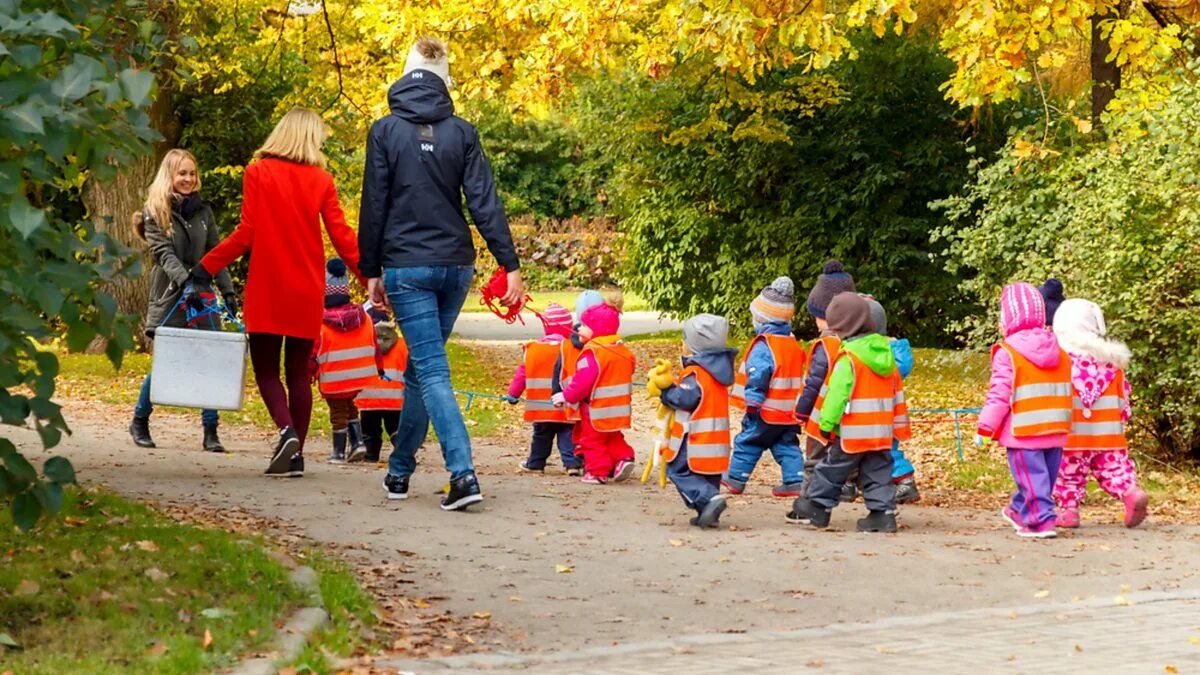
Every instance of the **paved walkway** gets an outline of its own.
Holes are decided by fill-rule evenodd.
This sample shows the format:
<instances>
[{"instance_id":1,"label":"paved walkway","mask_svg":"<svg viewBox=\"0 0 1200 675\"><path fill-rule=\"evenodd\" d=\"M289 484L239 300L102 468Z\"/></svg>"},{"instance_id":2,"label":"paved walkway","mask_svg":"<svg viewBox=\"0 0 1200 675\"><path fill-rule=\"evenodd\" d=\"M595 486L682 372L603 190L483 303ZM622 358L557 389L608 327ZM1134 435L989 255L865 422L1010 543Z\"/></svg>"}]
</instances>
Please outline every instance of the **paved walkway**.
<instances>
[{"instance_id":1,"label":"paved walkway","mask_svg":"<svg viewBox=\"0 0 1200 675\"><path fill-rule=\"evenodd\" d=\"M375 667L410 671L519 669L529 673L562 674L576 673L667 674L693 675L730 672L791 673L807 671L835 673L887 672L930 672L934 667L952 672L1123 673L1200 673L1200 591L1169 593L1143 593L1072 603L942 613L791 631L690 635L671 641L646 642L545 654L484 654L418 661L377 661Z\"/></svg>"},{"instance_id":2,"label":"paved walkway","mask_svg":"<svg viewBox=\"0 0 1200 675\"><path fill-rule=\"evenodd\" d=\"M535 339L543 335L543 329L538 319L531 314L527 316L525 325L519 322L508 324L490 313L466 312L459 315L453 334L463 339L485 341L511 341ZM643 335L669 330L679 330L681 326L679 322L661 317L657 312L626 312L622 315L621 332L623 336Z\"/></svg>"}]
</instances>

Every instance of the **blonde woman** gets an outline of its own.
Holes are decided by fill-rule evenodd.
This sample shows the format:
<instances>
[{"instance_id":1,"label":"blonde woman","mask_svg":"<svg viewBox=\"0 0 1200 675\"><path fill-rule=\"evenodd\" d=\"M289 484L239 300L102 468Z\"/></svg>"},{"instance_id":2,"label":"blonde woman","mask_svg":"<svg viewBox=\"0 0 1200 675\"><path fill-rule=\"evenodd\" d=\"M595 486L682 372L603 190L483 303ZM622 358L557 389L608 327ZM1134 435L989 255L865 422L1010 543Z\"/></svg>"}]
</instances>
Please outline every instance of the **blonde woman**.
<instances>
[{"instance_id":1,"label":"blonde woman","mask_svg":"<svg viewBox=\"0 0 1200 675\"><path fill-rule=\"evenodd\" d=\"M164 156L154 180L148 189L147 199L142 211L134 215L134 228L147 242L152 258L149 304L145 325L146 336L153 338L156 328L162 325L181 327L187 325L186 312L181 308L176 312L192 267L209 251L216 246L219 238L212 207L200 197L201 181L195 157L186 150L172 149ZM130 428L131 436L137 446L155 448L149 429L149 419L153 409L149 396L151 381L149 373L143 383ZM203 449L214 452L225 451L216 432L219 420L216 410L203 410ZM222 272L215 280L227 303L236 312L236 299L228 273ZM192 326L204 329L220 329L220 320L211 317Z\"/></svg>"},{"instance_id":2,"label":"blonde woman","mask_svg":"<svg viewBox=\"0 0 1200 675\"><path fill-rule=\"evenodd\" d=\"M244 198L240 223L236 230L203 258L191 275L198 286L203 286L238 257L250 252L243 313L252 363L260 394L280 432L266 475L302 477L304 469L302 450L311 417L312 397L309 372L310 356L321 326L325 285L322 222L336 251L358 277L358 249L355 234L346 223L332 176L325 170L326 160L321 150L329 131L318 113L298 108L289 111L278 123L245 171L243 186ZM286 384L281 380L280 364L282 351Z\"/></svg>"}]
</instances>

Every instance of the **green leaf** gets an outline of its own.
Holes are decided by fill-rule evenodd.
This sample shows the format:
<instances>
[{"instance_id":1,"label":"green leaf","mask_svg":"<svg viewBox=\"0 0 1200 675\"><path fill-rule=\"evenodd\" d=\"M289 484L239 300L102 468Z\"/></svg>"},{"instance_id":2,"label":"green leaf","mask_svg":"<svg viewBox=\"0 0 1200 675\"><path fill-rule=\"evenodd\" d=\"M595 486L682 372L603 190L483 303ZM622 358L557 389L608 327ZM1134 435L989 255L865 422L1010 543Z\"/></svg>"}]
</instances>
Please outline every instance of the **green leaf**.
<instances>
[{"instance_id":1,"label":"green leaf","mask_svg":"<svg viewBox=\"0 0 1200 675\"><path fill-rule=\"evenodd\" d=\"M59 456L49 458L44 464L43 473L47 479L60 484L73 484L77 482L75 472L70 461L63 457Z\"/></svg>"},{"instance_id":2,"label":"green leaf","mask_svg":"<svg viewBox=\"0 0 1200 675\"><path fill-rule=\"evenodd\" d=\"M89 93L94 85L95 75L99 68L98 62L83 55L76 55L75 60L64 69L51 85L51 92L57 97L67 102L72 102L76 101Z\"/></svg>"},{"instance_id":3,"label":"green leaf","mask_svg":"<svg viewBox=\"0 0 1200 675\"><path fill-rule=\"evenodd\" d=\"M56 483L50 482L40 484L34 488L34 493L45 514L52 516L57 514L61 508L64 492L62 486Z\"/></svg>"},{"instance_id":4,"label":"green leaf","mask_svg":"<svg viewBox=\"0 0 1200 675\"><path fill-rule=\"evenodd\" d=\"M14 640L9 634L0 631L0 646L12 649L22 649L21 645Z\"/></svg>"},{"instance_id":5,"label":"green leaf","mask_svg":"<svg viewBox=\"0 0 1200 675\"><path fill-rule=\"evenodd\" d=\"M134 106L141 107L148 102L149 95L154 83L154 77L153 72L134 69L127 69L122 71L118 77L127 98Z\"/></svg>"},{"instance_id":6,"label":"green leaf","mask_svg":"<svg viewBox=\"0 0 1200 675\"><path fill-rule=\"evenodd\" d=\"M13 225L22 235L26 240L39 228L46 224L45 211L31 207L24 195L16 195L9 207L8 214Z\"/></svg>"},{"instance_id":7,"label":"green leaf","mask_svg":"<svg viewBox=\"0 0 1200 675\"><path fill-rule=\"evenodd\" d=\"M91 343L98 334L96 330L89 324L78 320L68 325L67 343L68 349L73 352L83 352Z\"/></svg>"},{"instance_id":8,"label":"green leaf","mask_svg":"<svg viewBox=\"0 0 1200 675\"><path fill-rule=\"evenodd\" d=\"M37 481L37 474L34 468L23 455L18 452L13 452L4 457L4 462L8 469L11 479L16 483L18 487L24 487L32 484Z\"/></svg>"},{"instance_id":9,"label":"green leaf","mask_svg":"<svg viewBox=\"0 0 1200 675\"><path fill-rule=\"evenodd\" d=\"M25 44L13 48L11 52L12 59L22 68L27 69L31 69L40 64L42 60L42 53L40 47L30 44Z\"/></svg>"},{"instance_id":10,"label":"green leaf","mask_svg":"<svg viewBox=\"0 0 1200 675\"><path fill-rule=\"evenodd\" d=\"M35 526L42 514L42 507L38 500L31 491L25 491L16 495L11 504L13 521L22 531L27 532Z\"/></svg>"},{"instance_id":11,"label":"green leaf","mask_svg":"<svg viewBox=\"0 0 1200 675\"><path fill-rule=\"evenodd\" d=\"M27 133L39 135L44 134L43 116L37 103L32 100L28 100L23 103L12 107L5 111L5 115L12 121L16 129Z\"/></svg>"}]
</instances>

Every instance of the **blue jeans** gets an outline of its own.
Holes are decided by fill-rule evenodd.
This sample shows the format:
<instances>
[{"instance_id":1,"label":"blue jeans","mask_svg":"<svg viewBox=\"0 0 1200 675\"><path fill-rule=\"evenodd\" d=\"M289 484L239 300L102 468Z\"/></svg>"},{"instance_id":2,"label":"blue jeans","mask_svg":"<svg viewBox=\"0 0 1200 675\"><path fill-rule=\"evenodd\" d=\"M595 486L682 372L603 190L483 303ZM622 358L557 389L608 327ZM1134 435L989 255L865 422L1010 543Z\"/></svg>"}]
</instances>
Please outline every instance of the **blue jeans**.
<instances>
[{"instance_id":1,"label":"blue jeans","mask_svg":"<svg viewBox=\"0 0 1200 675\"><path fill-rule=\"evenodd\" d=\"M153 411L153 406L150 400L151 379L151 375L147 374L141 387L137 403L134 412L134 416L146 418L150 417ZM219 416L217 410L206 410L201 411L201 418L203 426L216 426L219 421Z\"/></svg>"},{"instance_id":2,"label":"blue jeans","mask_svg":"<svg viewBox=\"0 0 1200 675\"><path fill-rule=\"evenodd\" d=\"M748 481L763 453L769 449L781 468L783 485L802 483L804 479L804 456L799 446L798 425L777 425L764 422L758 414L748 414L744 417L742 430L735 438L728 473L729 477L741 482Z\"/></svg>"},{"instance_id":3,"label":"blue jeans","mask_svg":"<svg viewBox=\"0 0 1200 675\"><path fill-rule=\"evenodd\" d=\"M405 376L406 393L404 406L389 463L389 475L409 477L415 472L415 454L427 436L431 420L442 449L445 465L453 480L474 472L470 440L450 379L450 369L445 345L470 289L474 274L473 266L430 266L405 268L388 268L384 270L384 286L398 325L409 349L409 361Z\"/></svg>"}]
</instances>

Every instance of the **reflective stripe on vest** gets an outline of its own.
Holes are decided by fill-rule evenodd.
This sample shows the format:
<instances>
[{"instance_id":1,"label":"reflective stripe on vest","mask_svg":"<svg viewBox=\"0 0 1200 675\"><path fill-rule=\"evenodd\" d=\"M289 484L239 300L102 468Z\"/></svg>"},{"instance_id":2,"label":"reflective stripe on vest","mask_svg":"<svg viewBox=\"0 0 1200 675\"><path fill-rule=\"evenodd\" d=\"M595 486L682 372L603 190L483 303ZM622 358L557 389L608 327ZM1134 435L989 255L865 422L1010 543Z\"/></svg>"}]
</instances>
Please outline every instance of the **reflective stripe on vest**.
<instances>
[{"instance_id":1,"label":"reflective stripe on vest","mask_svg":"<svg viewBox=\"0 0 1200 675\"><path fill-rule=\"evenodd\" d=\"M323 395L357 392L373 385L379 380L375 354L376 350L373 324L365 319L359 326L349 331L339 331L322 323L317 356L319 390Z\"/></svg>"},{"instance_id":2,"label":"reflective stripe on vest","mask_svg":"<svg viewBox=\"0 0 1200 675\"><path fill-rule=\"evenodd\" d=\"M532 422L567 422L567 410L554 406L551 400L553 391L553 372L560 353L560 345L556 343L536 342L527 343L524 350L525 382L525 395L524 420Z\"/></svg>"},{"instance_id":3,"label":"reflective stripe on vest","mask_svg":"<svg viewBox=\"0 0 1200 675\"><path fill-rule=\"evenodd\" d=\"M844 452L851 453L890 450L894 439L906 440L912 435L908 420L908 412L900 376L895 369L888 375L880 375L871 369L851 352L845 351L840 358L847 358L852 369L854 384L838 431Z\"/></svg>"},{"instance_id":4,"label":"reflective stripe on vest","mask_svg":"<svg viewBox=\"0 0 1200 675\"><path fill-rule=\"evenodd\" d=\"M397 342L390 351L382 355L383 373L387 379L377 378L375 382L361 391L355 399L356 406L361 410L375 410L398 411L403 409L405 393L404 373L407 366L408 350L403 338L398 337Z\"/></svg>"},{"instance_id":5,"label":"reflective stripe on vest","mask_svg":"<svg viewBox=\"0 0 1200 675\"><path fill-rule=\"evenodd\" d=\"M1060 349L1060 361L1054 369L1039 368L1004 342L994 349L1004 348L1008 353L1014 365L1011 424L1012 433L1016 438L1045 436L1068 433L1071 429L1072 413L1071 363L1068 354Z\"/></svg>"},{"instance_id":6,"label":"reflective stripe on vest","mask_svg":"<svg viewBox=\"0 0 1200 675\"><path fill-rule=\"evenodd\" d=\"M718 475L728 470L731 445L730 423L728 415L729 403L728 389L701 367L693 365L682 370L675 383L680 384L689 376L694 377L700 389L701 399L694 412L676 411L669 442L664 452L664 459L669 462L675 458L686 440L686 447L688 468L696 474Z\"/></svg>"},{"instance_id":7,"label":"reflective stripe on vest","mask_svg":"<svg viewBox=\"0 0 1200 675\"><path fill-rule=\"evenodd\" d=\"M1123 419L1125 386L1124 373L1119 371L1090 409L1085 411L1078 396L1073 398L1071 431L1064 449L1068 451L1122 450L1127 448L1126 427Z\"/></svg>"},{"instance_id":8,"label":"reflective stripe on vest","mask_svg":"<svg viewBox=\"0 0 1200 675\"><path fill-rule=\"evenodd\" d=\"M589 351L595 356L600 371L588 401L589 415L593 428L599 431L617 431L630 428L632 412L632 385L633 375L636 368L636 356L622 343L600 344L594 340L585 345L584 351Z\"/></svg>"},{"instance_id":9,"label":"reflective stripe on vest","mask_svg":"<svg viewBox=\"0 0 1200 675\"><path fill-rule=\"evenodd\" d=\"M733 407L745 410L745 386L748 381L747 362L751 350L760 342L765 342L771 353L774 367L765 398L761 405L760 414L763 421L770 424L783 425L796 424L795 408L804 384L804 373L807 360L807 354L793 336L761 335L751 341L743 357L736 376L734 388L730 398Z\"/></svg>"},{"instance_id":10,"label":"reflective stripe on vest","mask_svg":"<svg viewBox=\"0 0 1200 675\"><path fill-rule=\"evenodd\" d=\"M560 382L562 390L566 390L574 377L581 353L580 349L575 347L570 339L564 339L560 344ZM565 403L563 407L564 414L568 422L578 422L581 418L578 404Z\"/></svg>"},{"instance_id":11,"label":"reflective stripe on vest","mask_svg":"<svg viewBox=\"0 0 1200 675\"><path fill-rule=\"evenodd\" d=\"M805 433L814 437L822 437L819 420L821 408L828 390L828 383L833 371L833 366L840 353L841 340L834 336L826 336L820 338L813 343L809 351L805 369L805 376L807 377L817 345L822 345L826 355L827 367L826 373L818 395L805 426Z\"/></svg>"}]
</instances>

